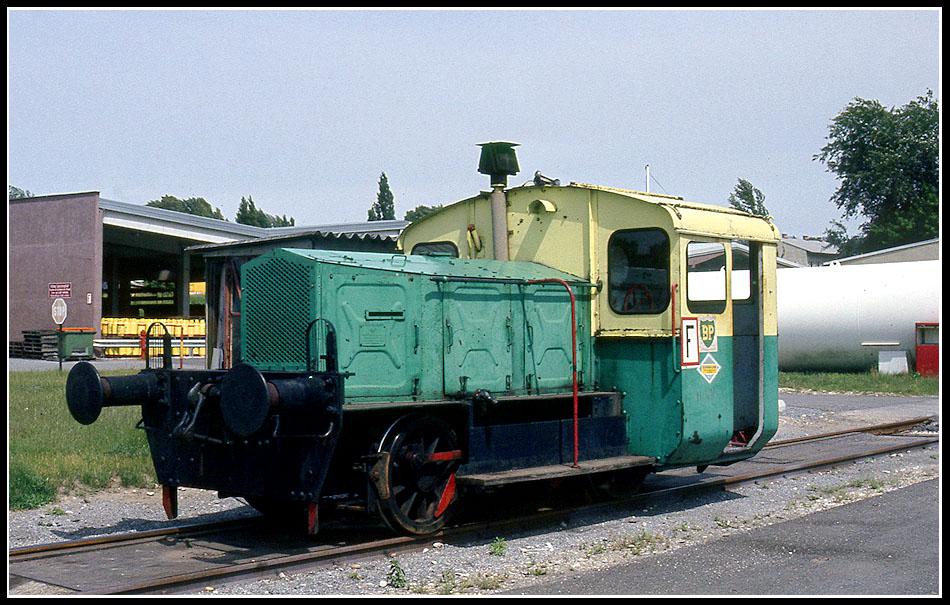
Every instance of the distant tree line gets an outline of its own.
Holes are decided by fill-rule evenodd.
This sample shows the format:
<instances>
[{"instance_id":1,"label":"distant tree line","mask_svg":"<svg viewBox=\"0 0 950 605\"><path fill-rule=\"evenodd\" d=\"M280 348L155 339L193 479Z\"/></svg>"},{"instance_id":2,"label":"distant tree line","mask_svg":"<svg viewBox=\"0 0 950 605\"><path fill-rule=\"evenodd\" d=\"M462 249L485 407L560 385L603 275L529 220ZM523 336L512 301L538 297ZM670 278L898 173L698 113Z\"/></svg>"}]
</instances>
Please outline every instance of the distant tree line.
<instances>
[{"instance_id":1,"label":"distant tree line","mask_svg":"<svg viewBox=\"0 0 950 605\"><path fill-rule=\"evenodd\" d=\"M214 206L202 197L195 197L182 199L169 195L165 195L160 199L147 202L147 206L160 208L214 219L227 220L219 208ZM271 215L256 207L251 196L246 198L242 197L235 219L236 223L268 228L277 227L294 226L295 222L293 217Z\"/></svg>"},{"instance_id":2,"label":"distant tree line","mask_svg":"<svg viewBox=\"0 0 950 605\"><path fill-rule=\"evenodd\" d=\"M25 190L8 184L8 199L19 199L23 198L32 197L33 195L29 190Z\"/></svg>"},{"instance_id":3,"label":"distant tree line","mask_svg":"<svg viewBox=\"0 0 950 605\"><path fill-rule=\"evenodd\" d=\"M372 204L368 212L368 221L389 220L395 220L395 211L394 196L390 188L387 175L383 172L380 176L378 183L378 190L376 202ZM442 205L429 206L425 205L419 205L405 213L404 220L412 222L419 220L442 208Z\"/></svg>"}]
</instances>

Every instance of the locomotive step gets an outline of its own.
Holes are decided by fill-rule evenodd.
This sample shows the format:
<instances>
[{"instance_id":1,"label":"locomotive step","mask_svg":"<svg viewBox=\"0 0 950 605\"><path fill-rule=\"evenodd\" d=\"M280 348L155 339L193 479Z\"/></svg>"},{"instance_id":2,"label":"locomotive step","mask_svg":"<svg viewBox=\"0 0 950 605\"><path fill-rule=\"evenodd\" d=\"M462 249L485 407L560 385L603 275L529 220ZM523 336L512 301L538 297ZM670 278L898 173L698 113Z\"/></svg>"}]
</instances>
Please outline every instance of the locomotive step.
<instances>
[{"instance_id":1,"label":"locomotive step","mask_svg":"<svg viewBox=\"0 0 950 605\"><path fill-rule=\"evenodd\" d=\"M579 462L579 468L575 468L568 464L523 468L503 471L457 476L457 484L485 488L524 482L562 478L640 467L649 466L655 463L655 459L651 457L637 456L623 456L617 457L583 461Z\"/></svg>"}]
</instances>

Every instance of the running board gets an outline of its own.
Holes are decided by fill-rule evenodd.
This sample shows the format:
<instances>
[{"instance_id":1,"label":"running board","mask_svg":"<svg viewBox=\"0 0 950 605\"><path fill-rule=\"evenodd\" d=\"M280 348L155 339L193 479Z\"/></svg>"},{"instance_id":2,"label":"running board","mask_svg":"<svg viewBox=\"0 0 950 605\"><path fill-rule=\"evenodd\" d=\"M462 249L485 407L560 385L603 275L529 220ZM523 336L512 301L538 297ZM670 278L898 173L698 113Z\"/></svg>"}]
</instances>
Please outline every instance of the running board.
<instances>
[{"instance_id":1,"label":"running board","mask_svg":"<svg viewBox=\"0 0 950 605\"><path fill-rule=\"evenodd\" d=\"M565 478L653 465L655 461L653 457L635 456L621 456L594 460L580 461L578 469L568 465L555 465L524 468L503 471L457 476L457 484L462 485L483 488L494 487L516 483Z\"/></svg>"}]
</instances>

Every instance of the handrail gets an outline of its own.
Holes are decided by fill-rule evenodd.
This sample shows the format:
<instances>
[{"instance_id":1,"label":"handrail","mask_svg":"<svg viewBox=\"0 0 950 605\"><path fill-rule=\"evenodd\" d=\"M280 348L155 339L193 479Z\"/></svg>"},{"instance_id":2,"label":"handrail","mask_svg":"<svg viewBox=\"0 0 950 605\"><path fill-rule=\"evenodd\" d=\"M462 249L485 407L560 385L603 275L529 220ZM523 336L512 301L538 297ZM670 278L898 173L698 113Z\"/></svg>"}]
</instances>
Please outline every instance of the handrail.
<instances>
[{"instance_id":1,"label":"handrail","mask_svg":"<svg viewBox=\"0 0 950 605\"><path fill-rule=\"evenodd\" d=\"M327 328L326 341L326 353L322 356L326 362L326 368L328 372L335 373L338 371L337 358L336 333L333 325L330 321L323 318L317 318L309 322L306 330L305 339L306 357L305 364L308 372L314 372L319 371L319 367L313 367L317 364L311 364L312 359L311 350L311 331L317 322L324 322Z\"/></svg>"},{"instance_id":2,"label":"handrail","mask_svg":"<svg viewBox=\"0 0 950 605\"><path fill-rule=\"evenodd\" d=\"M171 342L171 334L168 328L164 323L156 321L149 325L145 332L145 339L146 343L145 354L145 361L146 369L150 369L150 350L148 343L151 338L151 333L152 329L156 324L163 328L165 333L162 337L163 349L163 369L171 369L172 365L171 356L171 350L172 346Z\"/></svg>"},{"instance_id":3,"label":"handrail","mask_svg":"<svg viewBox=\"0 0 950 605\"><path fill-rule=\"evenodd\" d=\"M434 276L429 279L435 282L441 283L452 282L498 283L521 285L526 285L542 283L563 283L574 287L597 288L597 284L589 282L573 281L569 282L560 278L546 278L531 280L527 279L507 278L477 277L449 276Z\"/></svg>"},{"instance_id":4,"label":"handrail","mask_svg":"<svg viewBox=\"0 0 950 605\"><path fill-rule=\"evenodd\" d=\"M673 283L671 286L671 338L672 362L674 375L682 372L681 367L677 362L676 329L676 298L675 294L678 287L678 283Z\"/></svg>"},{"instance_id":5,"label":"handrail","mask_svg":"<svg viewBox=\"0 0 950 605\"><path fill-rule=\"evenodd\" d=\"M579 413L577 367L577 331L576 308L576 298L568 282L559 278L544 278L535 280L528 280L526 284L531 285L554 284L560 284L567 290L570 298L571 310L572 359L572 387L573 409L573 468L579 468L579 436L578 419Z\"/></svg>"}]
</instances>

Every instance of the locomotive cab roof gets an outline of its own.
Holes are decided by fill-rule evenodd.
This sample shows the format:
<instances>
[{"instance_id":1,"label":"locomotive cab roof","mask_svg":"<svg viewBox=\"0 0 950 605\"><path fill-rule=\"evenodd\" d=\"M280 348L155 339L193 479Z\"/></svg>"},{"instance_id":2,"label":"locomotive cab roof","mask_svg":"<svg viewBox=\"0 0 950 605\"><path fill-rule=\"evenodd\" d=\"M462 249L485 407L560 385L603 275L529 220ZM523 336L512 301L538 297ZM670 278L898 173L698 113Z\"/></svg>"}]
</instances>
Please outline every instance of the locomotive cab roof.
<instances>
[{"instance_id":1,"label":"locomotive cab roof","mask_svg":"<svg viewBox=\"0 0 950 605\"><path fill-rule=\"evenodd\" d=\"M745 240L773 243L780 239L780 233L770 219L754 215L728 207L688 201L681 197L584 183L572 182L565 186L527 184L507 189L508 201L509 229L517 233L517 226L525 224L525 215L535 217L539 223L545 218L561 218L569 223L580 214L597 226L609 214L626 215L627 228L650 226L643 223L651 209L659 210L666 216L662 226L682 235L735 240ZM482 232L481 237L490 241L490 224L481 225L481 214L486 213L490 192L482 192L475 196L450 204L407 226L399 238L398 246L405 251L420 241L435 241L429 234L434 231L447 231L439 224L449 222L457 223L461 213L471 219L463 226L473 225ZM558 222L552 220L546 229L558 231ZM597 208L597 202L609 200L606 208Z\"/></svg>"}]
</instances>

